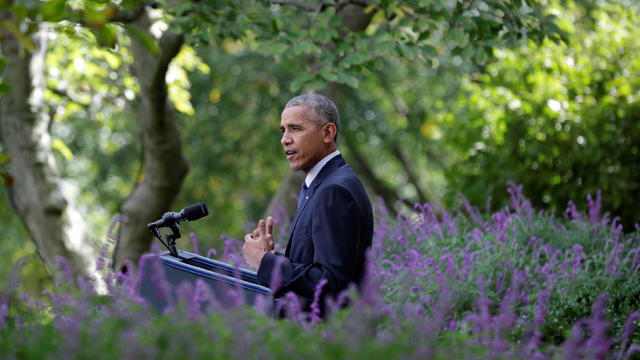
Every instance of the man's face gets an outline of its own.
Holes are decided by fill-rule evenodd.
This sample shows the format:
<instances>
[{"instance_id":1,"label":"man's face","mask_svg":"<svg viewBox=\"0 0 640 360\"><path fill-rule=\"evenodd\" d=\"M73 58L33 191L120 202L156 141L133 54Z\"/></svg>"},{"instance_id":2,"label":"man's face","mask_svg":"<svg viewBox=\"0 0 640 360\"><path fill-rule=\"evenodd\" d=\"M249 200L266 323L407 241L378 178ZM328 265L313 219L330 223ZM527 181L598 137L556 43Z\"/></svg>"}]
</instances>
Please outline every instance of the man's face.
<instances>
[{"instance_id":1,"label":"man's face","mask_svg":"<svg viewBox=\"0 0 640 360\"><path fill-rule=\"evenodd\" d=\"M311 117L306 106L293 106L283 110L281 117L281 128L282 136L281 143L292 170L301 170L308 173L315 164L328 154L327 147L325 125L321 125Z\"/></svg>"}]
</instances>

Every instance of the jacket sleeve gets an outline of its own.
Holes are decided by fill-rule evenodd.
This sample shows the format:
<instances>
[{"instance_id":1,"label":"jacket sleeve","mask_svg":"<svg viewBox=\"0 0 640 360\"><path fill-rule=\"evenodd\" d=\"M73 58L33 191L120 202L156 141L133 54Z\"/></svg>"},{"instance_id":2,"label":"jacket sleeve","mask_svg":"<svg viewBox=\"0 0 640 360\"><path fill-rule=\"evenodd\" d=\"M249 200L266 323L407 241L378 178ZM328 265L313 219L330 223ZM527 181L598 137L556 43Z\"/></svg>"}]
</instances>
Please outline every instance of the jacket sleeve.
<instances>
[{"instance_id":1,"label":"jacket sleeve","mask_svg":"<svg viewBox=\"0 0 640 360\"><path fill-rule=\"evenodd\" d=\"M313 262L308 264L292 262L284 256L268 253L264 256L258 270L258 280L265 285L292 291L304 297L312 298L317 284L323 279L327 279L327 283L323 289L323 293L335 295L341 290L347 287L349 281L354 278L356 271L356 264L355 260L358 256L358 250L361 245L357 243L360 237L359 214L354 197L346 187L336 184L322 188L314 196L320 197L313 210L311 231L312 243L314 248Z\"/></svg>"}]
</instances>

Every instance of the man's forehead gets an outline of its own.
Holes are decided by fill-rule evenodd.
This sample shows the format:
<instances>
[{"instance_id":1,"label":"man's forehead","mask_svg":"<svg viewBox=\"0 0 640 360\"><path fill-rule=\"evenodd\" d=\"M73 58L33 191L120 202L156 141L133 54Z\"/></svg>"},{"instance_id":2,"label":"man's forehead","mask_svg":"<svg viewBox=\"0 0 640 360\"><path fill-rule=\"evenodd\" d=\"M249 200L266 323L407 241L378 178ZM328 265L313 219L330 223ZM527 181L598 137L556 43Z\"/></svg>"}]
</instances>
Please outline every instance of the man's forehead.
<instances>
[{"instance_id":1,"label":"man's forehead","mask_svg":"<svg viewBox=\"0 0 640 360\"><path fill-rule=\"evenodd\" d=\"M309 114L307 106L298 105L300 106L294 106L288 107L284 109L281 115L281 125L288 125L292 123L303 123L308 121L312 121Z\"/></svg>"},{"instance_id":2,"label":"man's forehead","mask_svg":"<svg viewBox=\"0 0 640 360\"><path fill-rule=\"evenodd\" d=\"M296 116L307 115L309 109L308 106L304 105L294 105L296 106L292 106L284 108L282 112L282 116L288 115L291 116Z\"/></svg>"}]
</instances>

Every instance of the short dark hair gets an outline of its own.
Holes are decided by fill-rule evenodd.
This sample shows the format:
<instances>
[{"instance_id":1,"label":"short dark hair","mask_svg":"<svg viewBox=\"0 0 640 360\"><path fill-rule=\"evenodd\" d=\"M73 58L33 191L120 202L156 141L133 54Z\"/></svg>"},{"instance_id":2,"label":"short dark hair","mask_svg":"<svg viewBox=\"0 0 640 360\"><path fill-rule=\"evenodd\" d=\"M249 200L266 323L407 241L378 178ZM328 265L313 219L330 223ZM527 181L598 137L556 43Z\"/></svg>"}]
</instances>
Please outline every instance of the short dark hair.
<instances>
[{"instance_id":1,"label":"short dark hair","mask_svg":"<svg viewBox=\"0 0 640 360\"><path fill-rule=\"evenodd\" d=\"M322 120L321 125L328 123L333 123L336 127L336 134L333 141L337 144L337 139L340 126L340 118L338 110L334 102L325 96L313 93L300 95L293 98L286 103L285 109L290 107L299 106L306 106Z\"/></svg>"}]
</instances>

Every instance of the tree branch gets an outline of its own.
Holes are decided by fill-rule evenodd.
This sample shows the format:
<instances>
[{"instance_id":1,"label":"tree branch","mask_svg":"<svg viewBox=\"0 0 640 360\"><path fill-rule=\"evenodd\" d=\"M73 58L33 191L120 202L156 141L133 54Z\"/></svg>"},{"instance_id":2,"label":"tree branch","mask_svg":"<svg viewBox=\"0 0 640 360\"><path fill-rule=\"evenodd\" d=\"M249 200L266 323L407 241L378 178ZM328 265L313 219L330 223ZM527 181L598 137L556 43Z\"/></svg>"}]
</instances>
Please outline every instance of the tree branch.
<instances>
[{"instance_id":1,"label":"tree branch","mask_svg":"<svg viewBox=\"0 0 640 360\"><path fill-rule=\"evenodd\" d=\"M70 101L79 105L86 109L88 109L90 105L90 103L86 103L81 101L78 97L74 95L70 92L52 88L46 88L54 94L67 99Z\"/></svg>"},{"instance_id":2,"label":"tree branch","mask_svg":"<svg viewBox=\"0 0 640 360\"><path fill-rule=\"evenodd\" d=\"M158 73L161 73L162 77L162 81L164 81L164 76L167 70L169 64L173 59L179 52L184 42L184 35L180 34L170 31L166 31L162 36L159 41L160 52L158 62Z\"/></svg>"}]
</instances>

